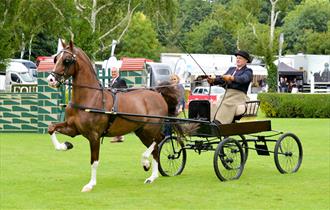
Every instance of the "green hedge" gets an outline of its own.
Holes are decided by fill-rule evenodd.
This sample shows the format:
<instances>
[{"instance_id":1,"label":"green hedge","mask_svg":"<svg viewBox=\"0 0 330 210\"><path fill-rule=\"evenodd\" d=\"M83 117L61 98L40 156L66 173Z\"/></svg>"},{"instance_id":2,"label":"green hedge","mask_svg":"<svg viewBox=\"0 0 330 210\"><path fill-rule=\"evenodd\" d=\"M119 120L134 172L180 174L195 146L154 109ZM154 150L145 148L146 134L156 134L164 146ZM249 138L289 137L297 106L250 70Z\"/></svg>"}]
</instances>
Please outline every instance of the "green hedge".
<instances>
[{"instance_id":1,"label":"green hedge","mask_svg":"<svg viewBox=\"0 0 330 210\"><path fill-rule=\"evenodd\" d=\"M330 94L305 94L275 93L259 93L258 98L261 102L260 109L265 113L267 117L292 118L330 118Z\"/></svg>"}]
</instances>

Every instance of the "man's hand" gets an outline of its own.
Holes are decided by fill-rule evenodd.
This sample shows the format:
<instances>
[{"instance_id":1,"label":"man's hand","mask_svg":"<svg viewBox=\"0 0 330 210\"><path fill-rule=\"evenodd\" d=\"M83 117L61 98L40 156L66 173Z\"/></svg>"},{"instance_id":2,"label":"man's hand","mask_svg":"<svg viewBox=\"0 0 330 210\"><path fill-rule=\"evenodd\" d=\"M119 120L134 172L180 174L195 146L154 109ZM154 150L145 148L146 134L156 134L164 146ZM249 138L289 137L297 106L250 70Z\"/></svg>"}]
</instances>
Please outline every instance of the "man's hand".
<instances>
[{"instance_id":1,"label":"man's hand","mask_svg":"<svg viewBox=\"0 0 330 210\"><path fill-rule=\"evenodd\" d=\"M223 75L222 77L224 81L229 82L233 81L234 79L235 78L231 75Z\"/></svg>"},{"instance_id":2,"label":"man's hand","mask_svg":"<svg viewBox=\"0 0 330 210\"><path fill-rule=\"evenodd\" d=\"M214 83L215 79L215 78L208 77L207 80L208 83L212 85Z\"/></svg>"}]
</instances>

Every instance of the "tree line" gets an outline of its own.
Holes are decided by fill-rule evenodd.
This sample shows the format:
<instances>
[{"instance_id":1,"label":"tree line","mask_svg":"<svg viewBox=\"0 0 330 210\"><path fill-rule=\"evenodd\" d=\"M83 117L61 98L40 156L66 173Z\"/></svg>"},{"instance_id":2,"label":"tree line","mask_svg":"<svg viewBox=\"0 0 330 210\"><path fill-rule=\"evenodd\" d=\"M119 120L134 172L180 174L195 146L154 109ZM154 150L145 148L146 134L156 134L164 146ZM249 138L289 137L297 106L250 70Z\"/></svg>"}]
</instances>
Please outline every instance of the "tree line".
<instances>
[{"instance_id":1,"label":"tree line","mask_svg":"<svg viewBox=\"0 0 330 210\"><path fill-rule=\"evenodd\" d=\"M67 40L73 39L75 44L81 48L94 60L103 60L109 57L113 39L118 41L115 53L117 57L144 57L158 61L162 52L177 52L227 54L232 54L238 49L245 49L255 56L262 56L265 60L270 77L269 82L272 88L272 75L276 74L276 68L273 64L274 56L278 54L280 33L284 38L282 54L295 54L299 52L310 54L330 54L330 37L329 33L330 21L330 4L328 0L123 0L2 0L0 4L0 11L2 15L0 19L0 69L4 69L6 58L20 58L35 60L37 56L49 56L56 53L58 37Z\"/></svg>"}]
</instances>

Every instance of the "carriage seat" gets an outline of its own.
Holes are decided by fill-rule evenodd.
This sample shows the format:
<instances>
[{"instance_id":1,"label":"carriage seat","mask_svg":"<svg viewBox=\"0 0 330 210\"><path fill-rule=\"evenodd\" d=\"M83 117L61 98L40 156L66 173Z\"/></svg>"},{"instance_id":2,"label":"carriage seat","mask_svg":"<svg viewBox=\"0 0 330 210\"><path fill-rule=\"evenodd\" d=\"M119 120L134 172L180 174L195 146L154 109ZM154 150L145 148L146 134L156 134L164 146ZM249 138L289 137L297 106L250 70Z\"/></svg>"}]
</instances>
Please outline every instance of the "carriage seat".
<instances>
[{"instance_id":1,"label":"carriage seat","mask_svg":"<svg viewBox=\"0 0 330 210\"><path fill-rule=\"evenodd\" d=\"M236 109L235 116L240 116L245 114L243 113L245 113L247 109L247 105L245 104L241 104L239 105L238 105Z\"/></svg>"},{"instance_id":2,"label":"carriage seat","mask_svg":"<svg viewBox=\"0 0 330 210\"><path fill-rule=\"evenodd\" d=\"M240 120L241 118L246 117L257 116L257 113L260 105L260 101L258 100L254 101L248 101L244 104L238 105L236 111L235 116L233 120L233 123Z\"/></svg>"},{"instance_id":3,"label":"carriage seat","mask_svg":"<svg viewBox=\"0 0 330 210\"><path fill-rule=\"evenodd\" d=\"M210 106L210 102L207 100L194 100L189 103L189 109L188 117L191 119L196 119L210 121L210 113L211 115ZM246 104L239 105L237 108L233 122L240 120L242 117L257 116L258 108L259 110L260 101L247 101Z\"/></svg>"}]
</instances>

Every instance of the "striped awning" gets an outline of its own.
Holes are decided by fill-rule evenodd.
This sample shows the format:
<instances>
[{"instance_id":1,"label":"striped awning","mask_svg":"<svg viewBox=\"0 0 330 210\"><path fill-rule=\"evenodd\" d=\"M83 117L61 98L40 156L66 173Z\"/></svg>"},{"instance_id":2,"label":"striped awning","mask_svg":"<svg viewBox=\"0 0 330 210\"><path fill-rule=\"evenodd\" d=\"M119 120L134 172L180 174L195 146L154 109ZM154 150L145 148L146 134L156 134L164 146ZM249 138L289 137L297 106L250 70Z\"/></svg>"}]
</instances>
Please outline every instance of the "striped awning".
<instances>
[{"instance_id":1,"label":"striped awning","mask_svg":"<svg viewBox=\"0 0 330 210\"><path fill-rule=\"evenodd\" d=\"M145 62L152 62L154 61L149 59L143 58L129 58L125 57L120 60L122 60L122 64L120 70L123 71L132 71L143 70Z\"/></svg>"},{"instance_id":2,"label":"striped awning","mask_svg":"<svg viewBox=\"0 0 330 210\"><path fill-rule=\"evenodd\" d=\"M40 72L49 72L53 70L54 66L54 58L52 57L41 57L43 58L39 60L39 64L37 68L37 71Z\"/></svg>"}]
</instances>

